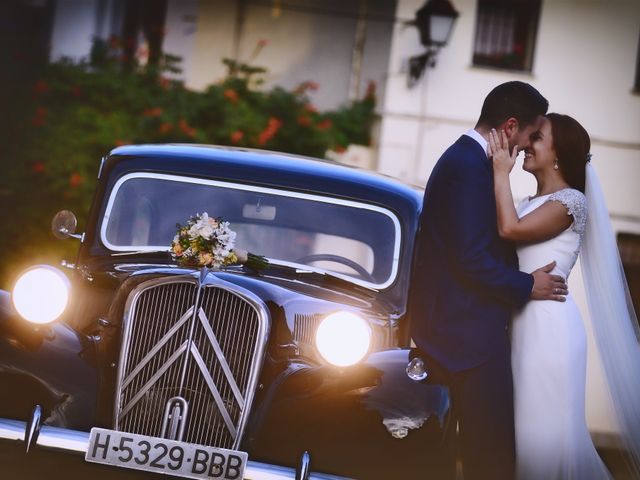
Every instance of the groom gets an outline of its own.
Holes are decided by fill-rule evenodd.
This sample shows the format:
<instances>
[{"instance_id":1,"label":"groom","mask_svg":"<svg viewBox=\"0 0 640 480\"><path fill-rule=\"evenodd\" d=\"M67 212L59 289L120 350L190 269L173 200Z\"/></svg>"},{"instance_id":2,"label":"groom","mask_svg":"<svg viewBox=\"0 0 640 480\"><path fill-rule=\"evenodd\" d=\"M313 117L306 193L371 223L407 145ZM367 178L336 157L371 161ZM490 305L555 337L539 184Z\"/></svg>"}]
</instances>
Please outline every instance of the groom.
<instances>
[{"instance_id":1,"label":"groom","mask_svg":"<svg viewBox=\"0 0 640 480\"><path fill-rule=\"evenodd\" d=\"M512 479L514 474L514 458L513 391L508 324L513 313L531 299L549 299L563 301L568 289L563 278L549 274L553 263L530 274L519 272L514 247L498 236L491 160L487 156L487 140L490 129L505 130L511 150L516 144L520 150L528 148L530 135L538 130L549 103L533 86L515 80L497 86L486 97L476 127L459 138L439 159L431 174L425 191L411 293L411 335L418 348L423 354L432 379L449 385L453 426L458 423L457 447L462 461L465 480ZM453 438L456 429L449 428Z\"/></svg>"}]
</instances>

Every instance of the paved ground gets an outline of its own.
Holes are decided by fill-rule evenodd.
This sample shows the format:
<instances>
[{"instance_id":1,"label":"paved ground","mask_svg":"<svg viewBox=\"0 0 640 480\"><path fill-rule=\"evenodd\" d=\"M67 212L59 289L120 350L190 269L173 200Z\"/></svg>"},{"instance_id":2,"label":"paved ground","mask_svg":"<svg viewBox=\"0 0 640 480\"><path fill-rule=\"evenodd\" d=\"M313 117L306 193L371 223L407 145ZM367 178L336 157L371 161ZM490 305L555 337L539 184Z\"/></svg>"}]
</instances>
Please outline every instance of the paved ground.
<instances>
[{"instance_id":1,"label":"paved ground","mask_svg":"<svg viewBox=\"0 0 640 480\"><path fill-rule=\"evenodd\" d=\"M612 474L615 480L638 480L638 477L634 477L629 469L628 464L624 457L618 450L608 449L599 449L598 451Z\"/></svg>"},{"instance_id":2,"label":"paved ground","mask_svg":"<svg viewBox=\"0 0 640 480\"><path fill-rule=\"evenodd\" d=\"M636 476L634 477L629 468L628 463L620 452L619 450L604 448L599 448L598 451L601 457L605 463L612 475L614 480L640 480L640 478ZM461 465L458 464L456 480L464 480L462 473Z\"/></svg>"}]
</instances>

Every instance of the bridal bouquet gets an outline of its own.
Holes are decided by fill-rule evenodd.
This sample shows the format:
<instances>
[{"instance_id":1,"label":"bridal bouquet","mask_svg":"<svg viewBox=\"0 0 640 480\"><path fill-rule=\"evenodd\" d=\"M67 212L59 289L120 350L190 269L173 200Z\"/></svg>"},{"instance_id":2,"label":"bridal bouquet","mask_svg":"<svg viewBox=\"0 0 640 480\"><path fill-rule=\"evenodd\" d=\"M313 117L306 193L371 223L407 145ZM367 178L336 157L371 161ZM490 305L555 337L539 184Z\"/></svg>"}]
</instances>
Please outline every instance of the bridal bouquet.
<instances>
[{"instance_id":1,"label":"bridal bouquet","mask_svg":"<svg viewBox=\"0 0 640 480\"><path fill-rule=\"evenodd\" d=\"M265 257L260 256L235 248L236 233L230 228L228 222L219 217L211 217L205 212L191 217L184 226L176 224L178 230L171 245L171 252L173 257L181 266L218 268L235 264L243 264L256 270L264 269L269 265Z\"/></svg>"}]
</instances>

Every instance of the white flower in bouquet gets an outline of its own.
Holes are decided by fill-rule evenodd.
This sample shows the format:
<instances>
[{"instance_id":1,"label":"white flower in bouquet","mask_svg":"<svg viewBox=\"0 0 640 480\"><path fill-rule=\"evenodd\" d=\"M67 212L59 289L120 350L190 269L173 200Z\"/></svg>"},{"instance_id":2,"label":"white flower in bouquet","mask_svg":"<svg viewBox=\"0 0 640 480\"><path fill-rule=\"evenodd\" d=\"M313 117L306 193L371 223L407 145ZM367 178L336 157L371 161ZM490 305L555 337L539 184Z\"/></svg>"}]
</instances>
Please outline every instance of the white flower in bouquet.
<instances>
[{"instance_id":1,"label":"white flower in bouquet","mask_svg":"<svg viewBox=\"0 0 640 480\"><path fill-rule=\"evenodd\" d=\"M207 240L212 239L216 235L216 231L219 227L219 223L217 219L209 217L205 211L198 219L190 228L189 231L190 236L195 237L200 236ZM224 242L224 239L219 239L218 238L219 242Z\"/></svg>"}]
</instances>

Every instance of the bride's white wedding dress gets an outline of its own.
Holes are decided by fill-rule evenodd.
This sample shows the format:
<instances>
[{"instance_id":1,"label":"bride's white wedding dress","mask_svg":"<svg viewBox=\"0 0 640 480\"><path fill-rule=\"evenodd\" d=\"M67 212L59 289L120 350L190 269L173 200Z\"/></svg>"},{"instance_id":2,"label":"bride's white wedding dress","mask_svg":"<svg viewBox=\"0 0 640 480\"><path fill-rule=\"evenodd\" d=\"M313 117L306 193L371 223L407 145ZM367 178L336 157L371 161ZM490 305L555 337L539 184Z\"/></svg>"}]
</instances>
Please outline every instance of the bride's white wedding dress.
<instances>
[{"instance_id":1,"label":"bride's white wedding dress","mask_svg":"<svg viewBox=\"0 0 640 480\"><path fill-rule=\"evenodd\" d=\"M585 414L586 350L586 332L580 313L570 293L565 302L547 301L530 301L514 319L512 327L512 356L514 387L517 480L583 480L612 478L597 453L587 430ZM560 201L575 220L569 228L554 238L537 244L523 245L517 248L520 269L529 273L553 260L558 263L552 273L568 278L577 259L586 222L586 201L583 193L573 189L565 189L549 195L524 199L518 207L518 215L522 217L548 201Z\"/></svg>"}]
</instances>

